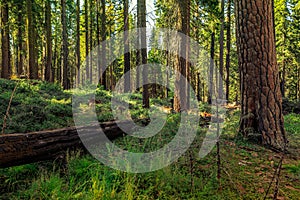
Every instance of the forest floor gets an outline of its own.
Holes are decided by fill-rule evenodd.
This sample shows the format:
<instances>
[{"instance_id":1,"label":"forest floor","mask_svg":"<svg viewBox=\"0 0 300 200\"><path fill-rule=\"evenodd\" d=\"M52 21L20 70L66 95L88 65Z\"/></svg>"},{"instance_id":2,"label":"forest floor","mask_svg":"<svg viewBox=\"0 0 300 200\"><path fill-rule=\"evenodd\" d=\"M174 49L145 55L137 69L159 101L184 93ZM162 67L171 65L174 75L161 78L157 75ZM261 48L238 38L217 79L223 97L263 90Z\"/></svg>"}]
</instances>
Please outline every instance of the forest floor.
<instances>
[{"instance_id":1,"label":"forest floor","mask_svg":"<svg viewBox=\"0 0 300 200\"><path fill-rule=\"evenodd\" d=\"M271 186L267 196L266 194L276 171L282 155L237 136L239 121L239 109L228 112L220 140L221 170L221 178L217 180L217 154L216 148L205 157L201 159L198 157L199 147L202 142L208 127L201 124L196 138L189 150L174 163L160 170L142 174L127 173L112 169L102 164L91 156L80 151L68 152L65 159L60 160L40 162L21 166L0 169L0 199L127 199L252 199L271 199L274 191L275 180ZM23 81L18 84L12 101L9 116L6 121L0 119L0 128L4 124L6 133L26 132L58 128L73 125L71 101L71 93L64 91L58 86L41 82L31 82ZM285 118L285 126L289 141L289 153L284 157L280 179L278 199L300 199L300 114L286 113ZM176 114L169 114L164 129L153 138L144 141L142 146L134 138L126 137L114 141L118 146L134 151L152 151L159 148L173 139L179 124L180 116ZM97 89L96 96L101 101L101 105L96 105L96 110L99 121L107 121L112 119L109 101L111 96L109 92ZM12 93L17 82L1 80L0 95L0 114L4 117ZM130 115L135 119L147 117L147 112L139 107L141 99L140 94L134 94L131 103L133 110ZM162 100L152 99L150 102L168 106L168 100ZM203 111L207 111L207 104L199 106ZM88 103L80 108L84 110L88 107ZM82 94L83 98L87 94Z\"/></svg>"}]
</instances>

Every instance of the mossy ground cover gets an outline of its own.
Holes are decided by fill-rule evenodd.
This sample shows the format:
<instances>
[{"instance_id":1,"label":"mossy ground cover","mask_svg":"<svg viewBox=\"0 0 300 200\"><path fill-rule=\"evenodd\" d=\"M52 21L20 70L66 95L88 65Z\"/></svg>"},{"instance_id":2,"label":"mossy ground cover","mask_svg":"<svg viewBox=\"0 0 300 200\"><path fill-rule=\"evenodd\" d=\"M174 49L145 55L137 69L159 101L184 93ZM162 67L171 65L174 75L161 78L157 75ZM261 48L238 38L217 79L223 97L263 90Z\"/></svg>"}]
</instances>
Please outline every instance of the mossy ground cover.
<instances>
[{"instance_id":1,"label":"mossy ground cover","mask_svg":"<svg viewBox=\"0 0 300 200\"><path fill-rule=\"evenodd\" d=\"M190 148L184 155L171 165L160 170L143 174L135 174L118 171L103 165L89 155L79 152L68 152L63 160L48 161L8 168L0 169L0 199L127 199L253 199L263 199L279 162L281 155L237 136L239 121L239 111L235 110L228 113L220 140L221 152L221 180L216 179L217 166L216 161L216 148L203 159L197 156L208 126L199 127L197 137ZM58 86L40 82L20 82L14 97L7 128L8 133L21 132L26 132L45 129L50 129L72 125L71 93L64 91ZM300 161L299 157L300 135L299 125L300 115L288 113L285 117L285 123L290 143L290 152L283 161L283 167L280 179L279 195L280 199L299 199L300 189ZM172 140L177 131L180 118L179 114L169 114L165 128L155 137L140 141L130 137L125 137L114 141L117 145L131 151L153 151ZM99 121L112 120L109 101L110 93L100 90L95 91L102 105L96 105ZM1 81L1 113L5 113L11 93L17 82ZM140 107L141 96L137 93L131 100L131 113L135 119L147 117L148 113ZM40 111L32 113L34 106L41 108L51 107L46 111ZM168 100L153 100L156 104L168 105ZM88 109L88 103L81 105L80 110ZM46 117L47 125L37 119ZM25 122L19 121L21 113ZM274 183L269 193L273 193ZM30 115L34 119L28 119ZM273 197L268 195L269 200ZM15 111L17 106L19 111Z\"/></svg>"}]
</instances>

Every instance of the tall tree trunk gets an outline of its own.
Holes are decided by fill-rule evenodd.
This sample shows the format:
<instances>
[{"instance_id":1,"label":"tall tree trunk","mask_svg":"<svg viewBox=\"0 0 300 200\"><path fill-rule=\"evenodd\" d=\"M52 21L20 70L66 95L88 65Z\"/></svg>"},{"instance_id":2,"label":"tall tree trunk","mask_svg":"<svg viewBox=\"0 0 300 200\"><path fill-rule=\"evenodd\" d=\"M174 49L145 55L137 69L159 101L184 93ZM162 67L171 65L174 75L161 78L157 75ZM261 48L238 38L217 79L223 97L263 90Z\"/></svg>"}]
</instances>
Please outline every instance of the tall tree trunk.
<instances>
[{"instance_id":1,"label":"tall tree trunk","mask_svg":"<svg viewBox=\"0 0 300 200\"><path fill-rule=\"evenodd\" d=\"M129 40L128 36L129 24L129 14L128 12L129 8L129 4L128 0L124 0L124 37L124 53L125 51L124 58L124 75L128 72L130 72L130 63ZM124 83L124 92L126 93L130 92L131 88L130 82L130 73L128 73L129 76L125 76Z\"/></svg>"},{"instance_id":2,"label":"tall tree trunk","mask_svg":"<svg viewBox=\"0 0 300 200\"><path fill-rule=\"evenodd\" d=\"M165 51L166 61L166 65L168 68L166 68L166 83L165 94L165 98L168 98L169 94L169 70L167 69L170 68L170 56L169 51ZM169 37L168 35L167 38Z\"/></svg>"},{"instance_id":3,"label":"tall tree trunk","mask_svg":"<svg viewBox=\"0 0 300 200\"><path fill-rule=\"evenodd\" d=\"M66 89L70 89L70 81L68 63L68 40L67 36L66 11L66 0L61 0L61 12L62 28L63 46L63 51L62 53L63 57L62 61L63 71L63 88Z\"/></svg>"},{"instance_id":4,"label":"tall tree trunk","mask_svg":"<svg viewBox=\"0 0 300 200\"><path fill-rule=\"evenodd\" d=\"M228 20L227 29L227 39L226 37L227 42L226 46L227 50L226 53L226 97L227 103L229 100L229 96L230 90L229 92L230 80L230 60L231 42L231 0L228 0L227 16Z\"/></svg>"},{"instance_id":5,"label":"tall tree trunk","mask_svg":"<svg viewBox=\"0 0 300 200\"><path fill-rule=\"evenodd\" d=\"M105 0L101 0L101 22L102 20L101 27L101 31L102 51L102 56L101 60L102 62L102 66L104 66L104 68L107 64L106 57L106 43L104 42L102 42L106 40L107 31L106 30L106 11ZM107 89L106 76L106 70L102 72L101 85L103 85L105 90Z\"/></svg>"},{"instance_id":6,"label":"tall tree trunk","mask_svg":"<svg viewBox=\"0 0 300 200\"><path fill-rule=\"evenodd\" d=\"M101 71L102 73L101 64L101 57L100 59L101 53L101 49L99 45L100 45L100 9L101 3L100 5L100 0L96 0L96 32L97 48L97 62L98 76L99 84L101 84Z\"/></svg>"},{"instance_id":7,"label":"tall tree trunk","mask_svg":"<svg viewBox=\"0 0 300 200\"><path fill-rule=\"evenodd\" d=\"M139 35L141 44L142 47L146 47L147 43L146 38L146 1L144 0L138 0L137 5L139 15L138 20L140 20L141 21L137 23L141 25L140 26L139 28L142 28ZM149 87L146 83L148 82L148 68L146 67L144 67L142 72L143 86L143 106L144 108L148 108L150 107L149 98ZM147 48L141 48L141 57L142 65L146 65L147 63Z\"/></svg>"},{"instance_id":8,"label":"tall tree trunk","mask_svg":"<svg viewBox=\"0 0 300 200\"><path fill-rule=\"evenodd\" d=\"M211 39L210 54L210 60L209 77L209 84L208 99L208 103L210 104L212 103L212 99L214 94L214 88L213 79L214 75L213 77L214 71L214 62L215 46L215 33L214 31L211 35Z\"/></svg>"},{"instance_id":9,"label":"tall tree trunk","mask_svg":"<svg viewBox=\"0 0 300 200\"><path fill-rule=\"evenodd\" d=\"M175 67L178 73L175 74L176 78L175 82L174 99L174 104L173 104L175 113L176 112L180 112L186 110L187 110L187 101L188 97L187 92L187 87L186 83L184 79L188 76L187 72L189 71L187 65L189 65L187 60L178 55L177 57L176 55L177 64L176 62ZM178 21L177 28L182 34L187 35L188 33L189 24L188 19L188 13L189 9L188 8L189 4L188 1L177 1L178 3L179 10L180 14L180 18ZM182 37L179 42L180 46L179 50L181 51L180 55L188 55L188 42L186 37Z\"/></svg>"},{"instance_id":10,"label":"tall tree trunk","mask_svg":"<svg viewBox=\"0 0 300 200\"><path fill-rule=\"evenodd\" d=\"M2 66L1 77L7 79L11 78L10 77L10 67L11 69L10 62L10 47L9 34L8 15L9 10L8 7L8 2L7 0L3 0L3 1L1 4L1 23L2 21L1 28L2 26L1 31L2 55Z\"/></svg>"},{"instance_id":11,"label":"tall tree trunk","mask_svg":"<svg viewBox=\"0 0 300 200\"><path fill-rule=\"evenodd\" d=\"M77 0L76 5L76 59L77 75L77 83L79 86L80 82L80 77L81 75L80 70L81 60L80 43L80 0Z\"/></svg>"},{"instance_id":12,"label":"tall tree trunk","mask_svg":"<svg viewBox=\"0 0 300 200\"><path fill-rule=\"evenodd\" d=\"M89 80L91 84L93 80L93 65L94 67L93 60L93 53L91 53L93 50L94 45L93 42L93 29L94 19L94 15L93 17L94 12L93 8L94 8L93 4L93 0L90 0L89 7L90 18L90 22L89 24L90 26L88 32L89 30L89 37L90 51L89 49L90 54L89 58L90 60L89 65L90 63L89 70L89 74L90 72L89 78L90 78Z\"/></svg>"},{"instance_id":13,"label":"tall tree trunk","mask_svg":"<svg viewBox=\"0 0 300 200\"><path fill-rule=\"evenodd\" d=\"M51 5L50 0L48 0L44 3L46 3L45 16L46 16L45 18L46 24L45 22L46 28L45 26L46 32L46 50L47 54L46 57L45 76L45 81L53 82L52 71L52 64L51 66L52 60L52 38L51 14Z\"/></svg>"},{"instance_id":14,"label":"tall tree trunk","mask_svg":"<svg viewBox=\"0 0 300 200\"><path fill-rule=\"evenodd\" d=\"M186 70L186 77L187 81L186 90L186 109L189 109L190 105L190 101L189 103L190 97L190 84L191 76L190 71L191 65L189 60L190 54L190 39L189 41L190 33L190 15L191 7L190 9L191 0L186 0L186 11L185 22L184 26L186 27L186 31L185 35L187 36L186 47L186 58L185 62Z\"/></svg>"},{"instance_id":15,"label":"tall tree trunk","mask_svg":"<svg viewBox=\"0 0 300 200\"><path fill-rule=\"evenodd\" d=\"M220 34L220 48L219 65L219 80L218 93L218 97L219 99L223 99L223 94L224 92L223 87L224 69L224 22L225 24L224 15L224 10L225 4L224 0L221 0L221 16L220 23L221 21Z\"/></svg>"},{"instance_id":16,"label":"tall tree trunk","mask_svg":"<svg viewBox=\"0 0 300 200\"><path fill-rule=\"evenodd\" d=\"M89 26L88 28L89 21L87 20L89 20L88 15L88 0L84 0L85 17L85 46L86 58L89 54L89 34L88 30ZM86 81L89 81L89 59L86 59L86 70L85 68L86 74Z\"/></svg>"},{"instance_id":17,"label":"tall tree trunk","mask_svg":"<svg viewBox=\"0 0 300 200\"><path fill-rule=\"evenodd\" d=\"M240 127L240 131L245 137L249 137L253 132L261 133L261 137L262 143L276 149L280 150L284 149L287 141L284 126L282 110L282 98L280 88L280 83L277 63L276 58L274 38L273 15L272 0L258 0L254 2L250 0L237 1L237 20L239 60L239 66L241 77L241 87L242 109Z\"/></svg>"},{"instance_id":18,"label":"tall tree trunk","mask_svg":"<svg viewBox=\"0 0 300 200\"><path fill-rule=\"evenodd\" d=\"M28 42L28 46L27 44L28 50L29 69L29 78L32 79L38 79L38 70L36 56L36 33L33 16L32 11L33 6L32 3L33 0L27 0L27 26Z\"/></svg>"},{"instance_id":19,"label":"tall tree trunk","mask_svg":"<svg viewBox=\"0 0 300 200\"><path fill-rule=\"evenodd\" d=\"M23 75L24 71L24 65L23 46L23 36L24 38L23 31L24 21L22 13L23 9L23 2L17 4L18 6L18 31L17 35L18 39L18 45L17 50L18 48L17 57L17 74L20 75L18 76Z\"/></svg>"},{"instance_id":20,"label":"tall tree trunk","mask_svg":"<svg viewBox=\"0 0 300 200\"><path fill-rule=\"evenodd\" d=\"M138 38L136 42L137 42L136 57L136 88L138 92L140 90L138 89L140 84L140 73L139 66L141 62L141 52L139 48L140 48L140 37L139 37ZM139 18L140 14L138 13L137 15L138 17L137 16L138 20L137 18L138 23L137 23L137 27L140 27L140 24L138 24L140 22ZM137 34L138 36L140 35L139 31L137 31ZM139 8L138 11L139 12Z\"/></svg>"}]
</instances>

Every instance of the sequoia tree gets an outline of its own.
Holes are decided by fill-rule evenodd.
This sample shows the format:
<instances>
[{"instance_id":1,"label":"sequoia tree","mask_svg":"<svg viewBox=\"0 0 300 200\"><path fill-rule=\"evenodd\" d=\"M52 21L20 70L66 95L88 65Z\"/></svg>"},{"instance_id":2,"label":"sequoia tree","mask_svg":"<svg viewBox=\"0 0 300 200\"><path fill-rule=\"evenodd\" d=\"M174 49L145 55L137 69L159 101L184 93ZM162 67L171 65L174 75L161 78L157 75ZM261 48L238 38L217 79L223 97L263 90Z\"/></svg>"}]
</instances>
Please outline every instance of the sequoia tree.
<instances>
[{"instance_id":1,"label":"sequoia tree","mask_svg":"<svg viewBox=\"0 0 300 200\"><path fill-rule=\"evenodd\" d=\"M240 131L246 138L259 132L259 136L263 144L278 150L283 150L287 141L284 127L284 123L282 111L282 98L280 88L280 84L279 75L276 57L273 26L273 11L272 0L242 0L236 1L237 17L237 32L239 59L239 64L241 87L241 108Z\"/></svg>"}]
</instances>

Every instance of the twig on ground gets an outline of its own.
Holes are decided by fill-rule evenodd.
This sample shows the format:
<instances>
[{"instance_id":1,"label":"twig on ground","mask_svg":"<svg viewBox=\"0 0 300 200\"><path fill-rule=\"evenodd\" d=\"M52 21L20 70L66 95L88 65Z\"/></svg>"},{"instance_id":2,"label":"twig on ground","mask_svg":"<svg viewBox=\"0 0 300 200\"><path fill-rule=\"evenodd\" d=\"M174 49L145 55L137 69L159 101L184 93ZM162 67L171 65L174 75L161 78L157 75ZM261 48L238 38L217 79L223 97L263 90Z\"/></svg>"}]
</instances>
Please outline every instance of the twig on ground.
<instances>
[{"instance_id":1,"label":"twig on ground","mask_svg":"<svg viewBox=\"0 0 300 200\"><path fill-rule=\"evenodd\" d=\"M278 165L277 169L275 171L271 181L266 192L265 197L264 195L264 200L266 199L272 185L275 179L276 179L274 192L273 196L273 200L276 200L278 195L279 187L279 180L281 172L282 166L283 161L286 154L287 146L287 141L285 141L285 142L282 154L279 162Z\"/></svg>"},{"instance_id":2,"label":"twig on ground","mask_svg":"<svg viewBox=\"0 0 300 200\"><path fill-rule=\"evenodd\" d=\"M5 114L3 119L2 134L4 134L4 130L5 132L7 118L9 117L9 113L11 106L11 102L12 104L13 97L15 93L19 83L19 81L18 81L14 88L14 90L12 92L8 106Z\"/></svg>"}]
</instances>

